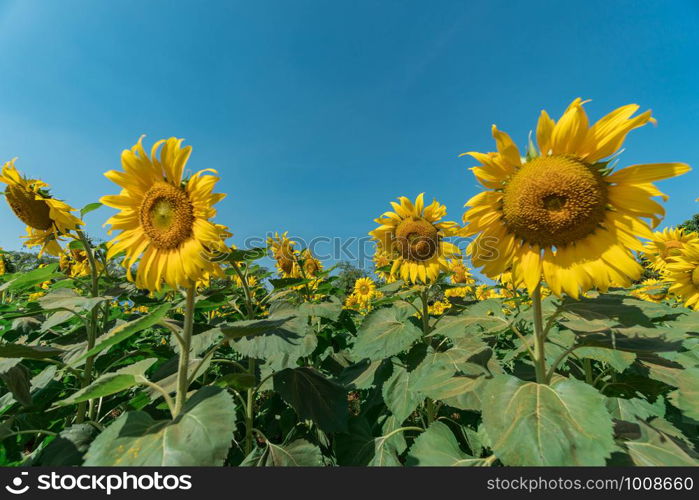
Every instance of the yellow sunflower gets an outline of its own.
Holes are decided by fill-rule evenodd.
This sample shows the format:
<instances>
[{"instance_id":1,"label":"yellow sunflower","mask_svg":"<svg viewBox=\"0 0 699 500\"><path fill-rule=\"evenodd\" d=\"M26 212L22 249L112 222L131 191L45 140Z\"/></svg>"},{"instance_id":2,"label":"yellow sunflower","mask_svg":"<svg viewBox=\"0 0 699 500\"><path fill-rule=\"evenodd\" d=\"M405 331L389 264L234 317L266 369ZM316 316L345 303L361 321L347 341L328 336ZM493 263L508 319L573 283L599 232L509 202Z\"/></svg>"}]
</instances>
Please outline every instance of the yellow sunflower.
<instances>
[{"instance_id":1,"label":"yellow sunflower","mask_svg":"<svg viewBox=\"0 0 699 500\"><path fill-rule=\"evenodd\" d=\"M388 283L394 282L397 279L389 273L391 272L380 271L379 269L387 267L392 264L392 259L390 255L386 252L382 251L377 248L374 254L373 259L375 270L374 272L378 278Z\"/></svg>"},{"instance_id":2,"label":"yellow sunflower","mask_svg":"<svg viewBox=\"0 0 699 500\"><path fill-rule=\"evenodd\" d=\"M304 249L300 254L299 258L296 262L292 274L296 277L311 279L316 277L323 269L322 263L318 259L313 256L312 252L308 249Z\"/></svg>"},{"instance_id":3,"label":"yellow sunflower","mask_svg":"<svg viewBox=\"0 0 699 500\"><path fill-rule=\"evenodd\" d=\"M444 292L445 297L464 298L469 295L473 292L473 288L470 286L458 286L460 287L455 287L447 289Z\"/></svg>"},{"instance_id":4,"label":"yellow sunflower","mask_svg":"<svg viewBox=\"0 0 699 500\"><path fill-rule=\"evenodd\" d=\"M296 264L297 252L293 247L296 243L287 237L287 231L280 235L277 233L272 237L268 238L267 243L275 260L278 271L283 278L289 278L294 277L294 272Z\"/></svg>"},{"instance_id":5,"label":"yellow sunflower","mask_svg":"<svg viewBox=\"0 0 699 500\"><path fill-rule=\"evenodd\" d=\"M200 171L186 179L182 177L191 152L191 146L182 147L183 140L172 137L155 143L149 156L142 147L142 136L131 150L123 150L121 158L124 171L108 171L105 176L122 187L121 194L101 197L101 202L120 211L105 223L111 225L110 234L115 230L121 231L109 244L108 259L124 251L126 255L123 264L132 280L131 269L138 261L138 270L135 282L138 287L150 290L160 290L164 283L173 288L181 287L190 288L214 275L221 275L220 266L212 260L213 253L227 251L223 240L230 234L225 227L209 221L217 214L213 206L226 196L212 192L217 181L216 171L209 169Z\"/></svg>"},{"instance_id":6,"label":"yellow sunflower","mask_svg":"<svg viewBox=\"0 0 699 500\"><path fill-rule=\"evenodd\" d=\"M5 260L5 254L1 247L0 249L0 276L5 274L7 272L7 268Z\"/></svg>"},{"instance_id":7,"label":"yellow sunflower","mask_svg":"<svg viewBox=\"0 0 699 500\"><path fill-rule=\"evenodd\" d=\"M253 288L257 286L259 282L257 278L253 275L249 275L246 279L246 283L249 288ZM236 286L241 287L243 286L243 282L241 278L235 274L234 278L236 285Z\"/></svg>"},{"instance_id":8,"label":"yellow sunflower","mask_svg":"<svg viewBox=\"0 0 699 500\"><path fill-rule=\"evenodd\" d=\"M699 244L699 235L694 232L690 232L680 228L667 228L662 231L658 231L653 233L651 241L647 242L644 246L643 256L650 262L650 268L657 271L662 272L673 257L677 256L686 244Z\"/></svg>"},{"instance_id":9,"label":"yellow sunflower","mask_svg":"<svg viewBox=\"0 0 699 500\"><path fill-rule=\"evenodd\" d=\"M657 279L648 279L641 282L641 287L631 291L631 295L643 300L656 303L662 303L667 297L667 283Z\"/></svg>"},{"instance_id":10,"label":"yellow sunflower","mask_svg":"<svg viewBox=\"0 0 699 500\"><path fill-rule=\"evenodd\" d=\"M355 281L353 294L357 297L360 302L368 302L375 296L376 292L376 288L375 284L371 278L366 277L360 278Z\"/></svg>"},{"instance_id":11,"label":"yellow sunflower","mask_svg":"<svg viewBox=\"0 0 699 500\"><path fill-rule=\"evenodd\" d=\"M575 99L556 123L542 110L536 133L539 153L531 148L525 161L510 136L493 126L493 135L497 148L497 153L466 153L482 164L472 169L478 181L487 189L469 200L466 205L471 208L464 213L465 236L478 235L469 247L473 264L493 278L510 269L516 286L524 285L532 293L543 278L558 297L564 292L576 298L594 286L604 291L611 285L624 286L639 278L642 270L631 251L643 251L639 237L649 239L653 236L647 218L656 226L665 210L652 197L668 198L654 186L652 182L689 172L689 165L680 163L634 165L614 172L606 160L620 149L628 132L652 121L650 110L632 118L638 105L628 105L617 109L590 127L581 99Z\"/></svg>"},{"instance_id":12,"label":"yellow sunflower","mask_svg":"<svg viewBox=\"0 0 699 500\"><path fill-rule=\"evenodd\" d=\"M457 259L453 259L449 261L449 269L452 274L450 278L452 283L457 284L471 284L476 283L470 272L472 270L466 266L462 258Z\"/></svg>"},{"instance_id":13,"label":"yellow sunflower","mask_svg":"<svg viewBox=\"0 0 699 500\"><path fill-rule=\"evenodd\" d=\"M400 203L391 202L394 211L385 212L380 218L374 219L380 226L368 234L377 240L378 251L386 252L395 255L390 274L395 277L400 276L404 281L414 283L426 283L436 280L440 271L448 271L448 259L459 254L459 249L451 243L444 241L445 237L454 236L459 228L455 222L445 221L439 222L446 214L446 207L434 201L428 206L424 205L424 194L420 194L416 199L414 204L406 197L399 197Z\"/></svg>"},{"instance_id":14,"label":"yellow sunflower","mask_svg":"<svg viewBox=\"0 0 699 500\"><path fill-rule=\"evenodd\" d=\"M673 261L666 266L665 273L666 280L671 283L668 292L678 296L683 300L684 306L699 310L699 244L692 244L690 245L685 245L680 254L674 257Z\"/></svg>"},{"instance_id":15,"label":"yellow sunflower","mask_svg":"<svg viewBox=\"0 0 699 500\"><path fill-rule=\"evenodd\" d=\"M443 314L447 310L451 307L451 303L447 300L440 301L436 301L432 304L428 306L428 312L429 314L438 316Z\"/></svg>"},{"instance_id":16,"label":"yellow sunflower","mask_svg":"<svg viewBox=\"0 0 699 500\"><path fill-rule=\"evenodd\" d=\"M59 242L72 231L77 229L84 223L70 212L76 211L64 202L51 197L48 191L48 184L36 179L27 179L21 176L14 164L16 158L4 164L0 178L0 182L7 184L5 191L6 200L15 214L26 226L27 235L24 245L28 247L41 246L39 257L45 252L58 257L62 252Z\"/></svg>"},{"instance_id":17,"label":"yellow sunflower","mask_svg":"<svg viewBox=\"0 0 699 500\"><path fill-rule=\"evenodd\" d=\"M88 257L85 250L72 249L67 253L61 254L59 261L59 268L63 271L70 277L81 277L91 275L91 270ZM101 262L96 261L95 264L98 274L102 271L104 267Z\"/></svg>"}]
</instances>

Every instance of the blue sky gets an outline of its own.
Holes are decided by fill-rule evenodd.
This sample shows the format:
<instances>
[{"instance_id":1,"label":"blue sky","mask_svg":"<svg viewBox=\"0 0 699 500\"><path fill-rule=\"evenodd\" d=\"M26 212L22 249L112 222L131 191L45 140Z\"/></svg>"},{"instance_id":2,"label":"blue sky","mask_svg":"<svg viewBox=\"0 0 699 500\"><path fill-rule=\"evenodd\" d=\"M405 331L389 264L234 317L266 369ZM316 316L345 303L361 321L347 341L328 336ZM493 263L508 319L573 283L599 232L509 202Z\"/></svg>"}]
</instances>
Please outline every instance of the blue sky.
<instances>
[{"instance_id":1,"label":"blue sky","mask_svg":"<svg viewBox=\"0 0 699 500\"><path fill-rule=\"evenodd\" d=\"M118 189L101 174L120 165L120 152L146 133L146 143L175 134L194 147L190 169L217 168L222 178L218 190L229 195L219 206L218 220L236 233L231 242L241 245L245 238L283 229L302 238L364 236L394 197L423 193L448 205L450 219L459 220L464 202L479 190L469 170L474 161L457 157L460 152L494 150L489 128L494 122L523 146L543 107L557 117L574 97L589 98L588 111L594 120L616 107L631 102L652 109L660 124L635 131L628 141L620 165L680 160L699 167L699 29L699 4L694 0L660 2L644 1L359 1L128 1L0 1L0 150L3 161L18 156L17 168L52 185L54 195L80 207ZM666 223L677 224L699 211L699 168L682 178L661 182L661 189L671 195ZM0 208L0 246L18 250L24 229L4 203ZM87 216L88 233L104 239L103 223L112 211L105 207Z\"/></svg>"}]
</instances>

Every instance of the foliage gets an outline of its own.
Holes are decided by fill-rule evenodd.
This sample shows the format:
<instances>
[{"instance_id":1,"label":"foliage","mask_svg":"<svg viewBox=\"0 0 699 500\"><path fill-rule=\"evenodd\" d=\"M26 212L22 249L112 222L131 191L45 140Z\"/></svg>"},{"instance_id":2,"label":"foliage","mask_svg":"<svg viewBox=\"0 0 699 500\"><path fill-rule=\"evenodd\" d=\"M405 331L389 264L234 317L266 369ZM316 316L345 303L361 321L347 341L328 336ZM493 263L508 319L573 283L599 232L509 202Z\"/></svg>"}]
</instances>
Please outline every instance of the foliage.
<instances>
[{"instance_id":1,"label":"foliage","mask_svg":"<svg viewBox=\"0 0 699 500\"><path fill-rule=\"evenodd\" d=\"M368 315L344 308L340 300L348 292L344 282L324 271L310 290L306 279L265 281L271 275L254 262L265 253L237 251L226 265L226 275L199 289L195 295L193 332L186 369L189 396L181 412L172 414L178 384L177 367L183 353L175 338L184 320L185 296L172 288L146 295L108 269L99 275L99 295L92 297L90 276L69 277L54 265L0 277L0 378L3 390L0 400L0 462L5 465L215 465L272 466L370 465L375 466L662 465L698 465L699 313L669 302L643 302L620 288L576 300L547 297L543 302L546 330L545 384L537 380L529 351L534 348L534 317L531 297L521 291L480 301L466 294L444 298L449 286L442 280L429 286L410 287L400 283L383 286ZM99 335L90 347L86 331L94 314L99 320ZM256 278L246 290L236 278L237 272ZM86 386L84 375L88 360L92 360L94 376ZM85 421L74 420L79 406L87 404ZM447 308L434 312L431 304L447 300Z\"/></svg>"}]
</instances>

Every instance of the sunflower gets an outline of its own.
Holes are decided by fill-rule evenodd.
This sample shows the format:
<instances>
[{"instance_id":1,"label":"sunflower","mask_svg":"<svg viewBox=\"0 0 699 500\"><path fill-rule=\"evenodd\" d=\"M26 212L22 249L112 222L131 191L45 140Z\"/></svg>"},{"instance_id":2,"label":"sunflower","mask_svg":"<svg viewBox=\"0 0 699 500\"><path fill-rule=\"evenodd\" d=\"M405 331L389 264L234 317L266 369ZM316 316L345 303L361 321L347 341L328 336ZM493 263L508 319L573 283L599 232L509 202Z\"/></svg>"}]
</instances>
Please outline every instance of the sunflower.
<instances>
[{"instance_id":1,"label":"sunflower","mask_svg":"<svg viewBox=\"0 0 699 500\"><path fill-rule=\"evenodd\" d=\"M449 269L452 273L450 278L452 283L457 284L471 284L475 283L475 281L470 273L471 269L466 266L462 258L454 259L449 261Z\"/></svg>"},{"instance_id":2,"label":"sunflower","mask_svg":"<svg viewBox=\"0 0 699 500\"><path fill-rule=\"evenodd\" d=\"M48 191L48 184L36 179L27 179L21 176L14 165L16 158L4 164L0 178L0 182L7 184L5 191L6 200L15 214L26 226L27 236L24 244L28 247L41 246L39 257L45 252L58 257L62 252L59 242L66 236L83 224L81 220L72 214L75 210L66 203L51 197Z\"/></svg>"},{"instance_id":3,"label":"sunflower","mask_svg":"<svg viewBox=\"0 0 699 500\"><path fill-rule=\"evenodd\" d=\"M250 275L246 277L246 283L249 288L253 288L257 286L259 282L257 278L254 275ZM235 274L234 279L237 287L241 287L243 286L243 282L241 278Z\"/></svg>"},{"instance_id":4,"label":"sunflower","mask_svg":"<svg viewBox=\"0 0 699 500\"><path fill-rule=\"evenodd\" d=\"M447 300L443 300L439 301L435 301L432 305L428 305L428 312L429 314L438 316L444 314L445 311L451 307L451 303Z\"/></svg>"},{"instance_id":5,"label":"sunflower","mask_svg":"<svg viewBox=\"0 0 699 500\"><path fill-rule=\"evenodd\" d=\"M469 295L473 292L473 288L470 286L460 286L454 287L444 290L444 297L464 298Z\"/></svg>"},{"instance_id":6,"label":"sunflower","mask_svg":"<svg viewBox=\"0 0 699 500\"><path fill-rule=\"evenodd\" d=\"M375 284L371 278L364 277L358 279L355 281L353 294L358 298L360 302L368 302L375 296L376 292L376 288Z\"/></svg>"},{"instance_id":7,"label":"sunflower","mask_svg":"<svg viewBox=\"0 0 699 500\"><path fill-rule=\"evenodd\" d=\"M686 307L689 307L699 311L699 244L684 245L679 255L675 256L673 261L666 266L665 273L666 279L671 283L668 292L676 295L680 297Z\"/></svg>"},{"instance_id":8,"label":"sunflower","mask_svg":"<svg viewBox=\"0 0 699 500\"><path fill-rule=\"evenodd\" d=\"M159 291L165 283L173 288L182 287L190 288L214 275L221 275L220 266L211 259L214 253L227 251L223 240L230 234L224 226L214 224L209 220L217 214L213 206L226 196L212 192L217 181L216 171L209 169L200 171L183 180L185 167L191 153L191 146L182 147L183 139L171 138L154 143L150 157L142 147L142 136L131 149L123 151L121 158L124 171L108 171L105 176L123 188L120 194L101 197L101 202L120 211L105 223L111 225L110 234L115 230L121 231L110 243L107 257L111 258L123 251L126 255L123 264L130 280L132 267L139 261L136 282L137 287Z\"/></svg>"},{"instance_id":9,"label":"sunflower","mask_svg":"<svg viewBox=\"0 0 699 500\"><path fill-rule=\"evenodd\" d=\"M0 276L5 274L7 272L7 268L5 260L5 252L0 247Z\"/></svg>"},{"instance_id":10,"label":"sunflower","mask_svg":"<svg viewBox=\"0 0 699 500\"><path fill-rule=\"evenodd\" d=\"M391 202L394 212L386 212L374 221L381 225L368 234L377 240L378 251L386 252L395 255L390 274L395 277L400 276L404 281L414 283L427 283L436 280L440 271L449 271L447 259L459 255L459 249L451 243L444 241L444 237L455 236L459 228L455 222L440 221L446 214L446 207L435 201L424 207L424 194L420 194L416 199L414 204L406 197L399 197L400 203Z\"/></svg>"},{"instance_id":11,"label":"sunflower","mask_svg":"<svg viewBox=\"0 0 699 500\"><path fill-rule=\"evenodd\" d=\"M322 263L318 259L314 257L310 249L304 249L300 254L299 258L295 264L292 273L295 277L310 279L317 277L318 275L323 269Z\"/></svg>"},{"instance_id":12,"label":"sunflower","mask_svg":"<svg viewBox=\"0 0 699 500\"><path fill-rule=\"evenodd\" d=\"M699 244L699 237L698 233L686 231L681 228L667 228L662 231L654 232L651 240L644 245L643 257L650 262L650 268L656 271L662 272L673 257L677 256L686 244Z\"/></svg>"},{"instance_id":13,"label":"sunflower","mask_svg":"<svg viewBox=\"0 0 699 500\"><path fill-rule=\"evenodd\" d=\"M653 121L650 110L632 118L639 106L627 105L615 110L590 127L581 99L575 99L556 123L542 110L536 133L539 151L531 145L526 159L522 159L517 147L508 135L492 126L498 152L494 153L467 152L482 165L472 168L477 180L487 189L469 200L463 218L465 225L464 236L478 235L469 247L474 265L493 278L510 269L516 286L524 285L531 293L539 286L542 276L555 294L559 296L564 292L576 298L583 292L596 286L603 291L612 285L628 286L641 275L642 269L631 252L644 250L638 237L650 239L652 235L648 218L656 227L665 211L653 196L666 197L651 182L685 173L691 169L683 163L671 163L634 165L614 172L607 159L620 149L628 132Z\"/></svg>"},{"instance_id":14,"label":"sunflower","mask_svg":"<svg viewBox=\"0 0 699 500\"><path fill-rule=\"evenodd\" d=\"M70 277L81 277L91 275L91 270L87 253L85 250L71 249L69 253L65 253L60 256L59 263L59 268L63 271ZM98 273L103 270L103 266L101 262L97 261L95 263L96 269Z\"/></svg>"},{"instance_id":15,"label":"sunflower","mask_svg":"<svg viewBox=\"0 0 699 500\"><path fill-rule=\"evenodd\" d=\"M645 301L660 303L664 301L668 296L667 289L667 283L657 279L647 279L642 282L640 288L631 291L631 295Z\"/></svg>"},{"instance_id":16,"label":"sunflower","mask_svg":"<svg viewBox=\"0 0 699 500\"><path fill-rule=\"evenodd\" d=\"M347 297L344 306L345 309L355 310L359 310L360 308L360 303L359 298L354 294L352 294Z\"/></svg>"},{"instance_id":17,"label":"sunflower","mask_svg":"<svg viewBox=\"0 0 699 500\"><path fill-rule=\"evenodd\" d=\"M289 278L294 277L294 272L296 264L297 252L293 247L296 243L287 237L287 231L280 235L277 233L272 237L268 237L267 243L275 260L278 271L283 278Z\"/></svg>"},{"instance_id":18,"label":"sunflower","mask_svg":"<svg viewBox=\"0 0 699 500\"><path fill-rule=\"evenodd\" d=\"M392 259L390 255L386 252L382 251L377 248L374 254L373 259L375 270L374 272L378 278L382 280L387 283L395 282L396 278L388 272L380 270L380 269L388 267L392 264Z\"/></svg>"}]
</instances>

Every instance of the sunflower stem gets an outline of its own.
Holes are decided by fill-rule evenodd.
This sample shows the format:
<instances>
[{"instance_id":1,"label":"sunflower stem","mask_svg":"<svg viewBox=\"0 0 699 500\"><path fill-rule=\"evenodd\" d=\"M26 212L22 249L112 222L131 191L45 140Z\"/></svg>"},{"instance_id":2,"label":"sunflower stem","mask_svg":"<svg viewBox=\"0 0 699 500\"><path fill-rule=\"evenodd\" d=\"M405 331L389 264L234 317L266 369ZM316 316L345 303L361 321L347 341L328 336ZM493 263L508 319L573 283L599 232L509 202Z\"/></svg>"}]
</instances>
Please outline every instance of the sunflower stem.
<instances>
[{"instance_id":1,"label":"sunflower stem","mask_svg":"<svg viewBox=\"0 0 699 500\"><path fill-rule=\"evenodd\" d=\"M186 401L188 387L189 385L189 376L188 372L189 358L194 320L194 311L196 288L192 285L186 292L185 320L182 334L179 340L180 346L180 352L178 370L178 382L174 415L175 419L180 414Z\"/></svg>"},{"instance_id":2,"label":"sunflower stem","mask_svg":"<svg viewBox=\"0 0 699 500\"><path fill-rule=\"evenodd\" d=\"M90 268L91 276L91 293L92 297L99 297L99 280L96 262L92 246L83 231L77 228L76 232L85 250ZM97 328L99 308L93 306L87 328L87 351L91 350L95 346L97 335ZM79 403L76 416L76 423L82 423L85 419L87 405L87 414L89 420L93 420L95 415L96 408L94 398L86 402ZM84 388L91 384L94 366L94 355L87 358L83 372L83 377L81 387Z\"/></svg>"},{"instance_id":3,"label":"sunflower stem","mask_svg":"<svg viewBox=\"0 0 699 500\"><path fill-rule=\"evenodd\" d=\"M533 311L534 316L535 344L534 362L535 366L536 380L538 384L547 384L547 378L545 352L546 331L544 330L541 294L541 286L539 283L532 295Z\"/></svg>"},{"instance_id":4,"label":"sunflower stem","mask_svg":"<svg viewBox=\"0 0 699 500\"><path fill-rule=\"evenodd\" d=\"M246 456L251 453L253 446L254 432L254 397L257 390L253 388L247 389L245 411L245 426L246 430L245 449ZM240 279L244 290L248 320L254 319L254 308L251 293L247 282L247 278L241 271L237 262L233 262L232 265L234 271ZM253 376L255 376L255 358L249 358L247 371Z\"/></svg>"},{"instance_id":5,"label":"sunflower stem","mask_svg":"<svg viewBox=\"0 0 699 500\"><path fill-rule=\"evenodd\" d=\"M252 452L254 435L253 436L254 424L254 401L255 389L251 388L247 390L247 395L245 411L245 421L246 433L245 448L246 456ZM248 358L248 370L253 376L255 372L255 358Z\"/></svg>"},{"instance_id":6,"label":"sunflower stem","mask_svg":"<svg viewBox=\"0 0 699 500\"><path fill-rule=\"evenodd\" d=\"M430 332L429 320L428 299L428 292L426 289L421 292L422 311L421 316L423 328L423 333L426 337Z\"/></svg>"}]
</instances>

